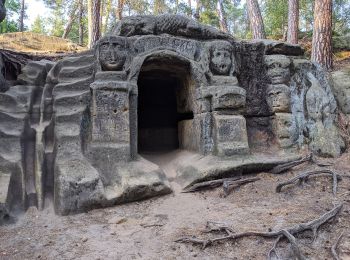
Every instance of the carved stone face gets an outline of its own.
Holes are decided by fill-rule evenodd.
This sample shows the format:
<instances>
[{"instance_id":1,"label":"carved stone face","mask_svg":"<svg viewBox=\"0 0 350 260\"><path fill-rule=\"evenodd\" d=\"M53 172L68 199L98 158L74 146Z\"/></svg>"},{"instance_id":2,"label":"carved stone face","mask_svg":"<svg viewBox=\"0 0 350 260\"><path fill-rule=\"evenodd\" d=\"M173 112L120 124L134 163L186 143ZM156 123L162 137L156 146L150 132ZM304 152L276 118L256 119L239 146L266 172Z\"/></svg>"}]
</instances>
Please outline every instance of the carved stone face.
<instances>
[{"instance_id":1,"label":"carved stone face","mask_svg":"<svg viewBox=\"0 0 350 260\"><path fill-rule=\"evenodd\" d=\"M273 125L272 123L274 133L277 139L280 146L285 148L293 145L294 135L295 130L293 126L293 119L292 114L288 113L277 113L273 118Z\"/></svg>"},{"instance_id":2,"label":"carved stone face","mask_svg":"<svg viewBox=\"0 0 350 260\"><path fill-rule=\"evenodd\" d=\"M233 62L231 57L232 55L232 46L227 42L214 42L211 47L210 52L210 68L213 74L215 75L219 75L228 76L230 72L232 65L233 67L232 62Z\"/></svg>"},{"instance_id":3,"label":"carved stone face","mask_svg":"<svg viewBox=\"0 0 350 260\"><path fill-rule=\"evenodd\" d=\"M281 84L286 83L289 81L290 77L290 72L289 68L290 64L290 59L283 55L267 55L264 57L264 61L266 66L267 71L267 75L271 84Z\"/></svg>"},{"instance_id":4,"label":"carved stone face","mask_svg":"<svg viewBox=\"0 0 350 260\"><path fill-rule=\"evenodd\" d=\"M276 113L279 112L290 112L290 91L289 87L283 84L279 84L275 85L270 85L267 89L266 95L266 99L270 112Z\"/></svg>"},{"instance_id":5,"label":"carved stone face","mask_svg":"<svg viewBox=\"0 0 350 260\"><path fill-rule=\"evenodd\" d=\"M125 45L125 41L123 38L115 37L110 37L105 40L99 43L99 60L103 71L118 71L122 70L126 59Z\"/></svg>"}]
</instances>

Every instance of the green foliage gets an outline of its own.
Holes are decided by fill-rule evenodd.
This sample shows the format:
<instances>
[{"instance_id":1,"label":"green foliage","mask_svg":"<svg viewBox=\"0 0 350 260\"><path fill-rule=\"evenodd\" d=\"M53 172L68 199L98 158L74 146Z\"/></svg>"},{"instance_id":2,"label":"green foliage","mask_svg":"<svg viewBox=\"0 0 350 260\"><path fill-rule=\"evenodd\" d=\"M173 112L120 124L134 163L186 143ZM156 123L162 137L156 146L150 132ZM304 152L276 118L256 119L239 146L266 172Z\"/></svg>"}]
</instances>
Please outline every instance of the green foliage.
<instances>
[{"instance_id":1,"label":"green foliage","mask_svg":"<svg viewBox=\"0 0 350 260\"><path fill-rule=\"evenodd\" d=\"M31 31L37 33L43 34L47 34L47 32L45 24L46 24L44 19L39 15L38 15L34 21L31 27Z\"/></svg>"},{"instance_id":2,"label":"green foliage","mask_svg":"<svg viewBox=\"0 0 350 260\"><path fill-rule=\"evenodd\" d=\"M274 37L282 37L287 27L288 21L288 0L265 0L263 5L262 7L265 30L266 34L271 36Z\"/></svg>"},{"instance_id":3,"label":"green foliage","mask_svg":"<svg viewBox=\"0 0 350 260\"><path fill-rule=\"evenodd\" d=\"M19 31L18 24L18 15L16 14L19 14L21 8L21 4L20 0L8 0L5 2L5 6L7 10L7 14L6 17L4 21L0 23L0 33L4 33L15 32Z\"/></svg>"}]
</instances>

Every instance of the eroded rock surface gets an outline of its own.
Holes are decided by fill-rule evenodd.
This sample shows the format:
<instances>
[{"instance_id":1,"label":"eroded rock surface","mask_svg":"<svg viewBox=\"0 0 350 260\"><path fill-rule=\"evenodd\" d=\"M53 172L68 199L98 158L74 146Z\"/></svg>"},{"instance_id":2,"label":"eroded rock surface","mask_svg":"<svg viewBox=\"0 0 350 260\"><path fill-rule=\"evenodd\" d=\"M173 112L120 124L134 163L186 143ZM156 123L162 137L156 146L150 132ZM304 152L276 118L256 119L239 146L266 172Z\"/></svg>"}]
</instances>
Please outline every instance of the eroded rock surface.
<instances>
[{"instance_id":1,"label":"eroded rock surface","mask_svg":"<svg viewBox=\"0 0 350 260\"><path fill-rule=\"evenodd\" d=\"M300 46L268 41L242 42L235 41L231 36L178 15L126 17L118 23L112 33L101 39L91 51L65 58L54 64L48 61L29 62L18 79L22 85L15 86L0 94L0 174L6 178L0 178L2 203L8 210L23 209L33 205L41 209L45 207L46 198L53 197L56 214L64 215L88 210L93 208L139 200L170 193L169 172L147 159L171 150L181 149L190 151L196 155L193 159L182 161L171 175L182 187L198 181L259 170L267 170L280 163L297 158L299 149L308 146L312 152L325 156L338 156L344 148L344 143L339 134L335 123L337 118L337 105L326 74L316 65L303 58Z\"/></svg>"}]
</instances>

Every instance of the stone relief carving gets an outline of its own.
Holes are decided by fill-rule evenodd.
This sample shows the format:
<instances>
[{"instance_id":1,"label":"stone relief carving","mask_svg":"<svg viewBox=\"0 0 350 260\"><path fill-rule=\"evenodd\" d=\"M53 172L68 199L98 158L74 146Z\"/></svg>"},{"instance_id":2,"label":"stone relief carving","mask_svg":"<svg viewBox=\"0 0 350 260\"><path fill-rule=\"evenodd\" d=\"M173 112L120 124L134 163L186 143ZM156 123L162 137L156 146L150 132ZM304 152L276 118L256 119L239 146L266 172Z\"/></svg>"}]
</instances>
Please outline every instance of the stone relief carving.
<instances>
[{"instance_id":1,"label":"stone relief carving","mask_svg":"<svg viewBox=\"0 0 350 260\"><path fill-rule=\"evenodd\" d=\"M333 157L339 155L344 148L345 144L342 138L339 134L337 130L333 120L334 116L331 112L330 100L328 98L326 93L317 79L311 72L307 73L307 78L311 85L309 89L306 94L306 107L308 119L307 127L310 140L310 145L311 149L321 155Z\"/></svg>"},{"instance_id":2,"label":"stone relief carving","mask_svg":"<svg viewBox=\"0 0 350 260\"><path fill-rule=\"evenodd\" d=\"M290 93L290 89L287 85L281 84L278 84L274 85L269 85L266 92L266 98L267 102L270 112L276 113L279 112L291 112L290 109L290 99L291 97Z\"/></svg>"},{"instance_id":3,"label":"stone relief carving","mask_svg":"<svg viewBox=\"0 0 350 260\"><path fill-rule=\"evenodd\" d=\"M289 82L290 78L290 71L289 67L291 62L289 58L287 56L283 55L266 55L264 58L265 66L266 64L267 76L269 80L269 83L274 84L285 84Z\"/></svg>"},{"instance_id":4,"label":"stone relief carving","mask_svg":"<svg viewBox=\"0 0 350 260\"><path fill-rule=\"evenodd\" d=\"M127 57L127 53L126 51L127 47L126 45L126 41L124 37L109 36L99 41L97 49L98 51L98 57L101 67L102 71L122 71Z\"/></svg>"}]
</instances>

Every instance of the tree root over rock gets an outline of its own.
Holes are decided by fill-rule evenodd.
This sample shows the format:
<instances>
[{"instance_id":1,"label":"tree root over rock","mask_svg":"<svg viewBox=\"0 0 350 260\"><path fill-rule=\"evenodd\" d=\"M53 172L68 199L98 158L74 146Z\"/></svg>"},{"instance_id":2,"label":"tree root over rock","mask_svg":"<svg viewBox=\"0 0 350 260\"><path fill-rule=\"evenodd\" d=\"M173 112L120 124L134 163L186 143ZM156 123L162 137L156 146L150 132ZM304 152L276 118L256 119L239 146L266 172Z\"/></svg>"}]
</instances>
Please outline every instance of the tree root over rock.
<instances>
[{"instance_id":1,"label":"tree root over rock","mask_svg":"<svg viewBox=\"0 0 350 260\"><path fill-rule=\"evenodd\" d=\"M199 191L201 190L214 188L222 186L224 191L225 196L229 195L233 188L252 182L259 180L261 179L257 177L247 178L241 179L241 177L234 177L232 178L227 178L196 183L186 188L181 192L186 193Z\"/></svg>"},{"instance_id":2,"label":"tree root over rock","mask_svg":"<svg viewBox=\"0 0 350 260\"><path fill-rule=\"evenodd\" d=\"M302 260L306 259L302 254L296 240L295 235L296 235L310 229L313 233L313 240L316 239L318 230L320 226L324 224L330 220L335 218L340 212L342 208L343 204L340 204L324 214L318 218L308 222L299 224L288 228L281 229L277 231L267 232L261 232L251 231L239 233L234 233L233 229L221 223L211 222L207 223L207 232L222 232L226 234L220 237L209 239L201 239L194 237L184 237L177 240L174 242L186 243L190 243L194 244L201 245L203 249L212 244L218 242L229 240L236 240L244 237L257 236L268 238L276 238L276 239L272 248L268 254L268 258L271 259L273 254L278 257L277 250L277 246L282 238L286 238L291 245L294 255L297 259Z\"/></svg>"},{"instance_id":3,"label":"tree root over rock","mask_svg":"<svg viewBox=\"0 0 350 260\"><path fill-rule=\"evenodd\" d=\"M276 187L276 192L281 192L281 189L285 186L295 183L297 181L301 184L307 181L310 177L315 175L320 176L332 176L333 180L333 194L336 195L337 190L337 186L338 180L342 179L340 175L337 173L329 169L321 169L319 170L310 171L303 173L302 173L286 181L279 183Z\"/></svg>"}]
</instances>

